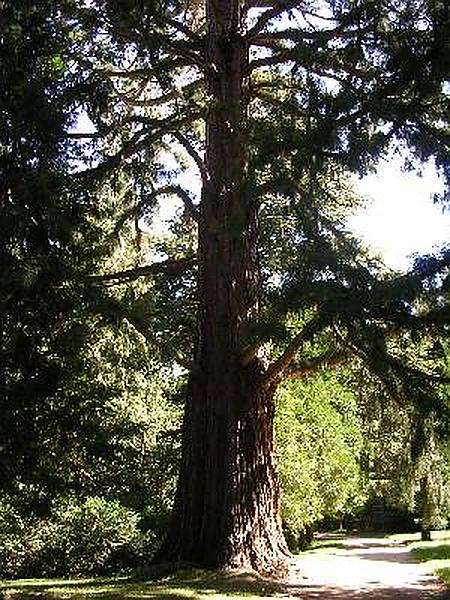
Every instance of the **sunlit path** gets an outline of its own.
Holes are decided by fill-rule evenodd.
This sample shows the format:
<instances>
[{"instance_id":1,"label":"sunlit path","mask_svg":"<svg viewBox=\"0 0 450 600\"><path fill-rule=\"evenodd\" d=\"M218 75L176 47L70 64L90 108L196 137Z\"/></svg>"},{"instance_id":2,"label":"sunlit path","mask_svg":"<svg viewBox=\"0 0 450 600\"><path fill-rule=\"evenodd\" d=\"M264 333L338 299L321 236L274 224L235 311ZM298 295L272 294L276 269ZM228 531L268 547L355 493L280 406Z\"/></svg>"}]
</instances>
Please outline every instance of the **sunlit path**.
<instances>
[{"instance_id":1,"label":"sunlit path","mask_svg":"<svg viewBox=\"0 0 450 600\"><path fill-rule=\"evenodd\" d=\"M308 600L318 599L325 600L352 600L356 599L375 600L445 600L450 598L450 593L443 588L435 576L426 571L425 565L418 563L407 547L389 540L362 538L350 538L344 540L341 547L335 549L331 548L329 552L307 553L295 559L286 591L286 597Z\"/></svg>"}]
</instances>

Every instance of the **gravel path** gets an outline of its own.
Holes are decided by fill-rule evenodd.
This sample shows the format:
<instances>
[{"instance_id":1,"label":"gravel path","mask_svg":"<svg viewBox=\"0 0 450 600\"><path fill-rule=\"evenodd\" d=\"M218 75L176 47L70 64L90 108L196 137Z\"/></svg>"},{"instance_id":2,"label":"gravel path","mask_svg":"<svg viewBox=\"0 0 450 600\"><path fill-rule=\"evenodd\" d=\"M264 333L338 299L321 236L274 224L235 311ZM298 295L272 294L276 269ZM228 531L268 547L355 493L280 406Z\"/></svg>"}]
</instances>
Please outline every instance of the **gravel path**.
<instances>
[{"instance_id":1,"label":"gravel path","mask_svg":"<svg viewBox=\"0 0 450 600\"><path fill-rule=\"evenodd\" d=\"M329 553L322 552L305 554L295 559L285 592L285 597L307 600L450 600L450 594L433 575L427 572L423 564L419 563L405 545L388 540L361 538L348 538L339 542L339 548L331 548Z\"/></svg>"}]
</instances>

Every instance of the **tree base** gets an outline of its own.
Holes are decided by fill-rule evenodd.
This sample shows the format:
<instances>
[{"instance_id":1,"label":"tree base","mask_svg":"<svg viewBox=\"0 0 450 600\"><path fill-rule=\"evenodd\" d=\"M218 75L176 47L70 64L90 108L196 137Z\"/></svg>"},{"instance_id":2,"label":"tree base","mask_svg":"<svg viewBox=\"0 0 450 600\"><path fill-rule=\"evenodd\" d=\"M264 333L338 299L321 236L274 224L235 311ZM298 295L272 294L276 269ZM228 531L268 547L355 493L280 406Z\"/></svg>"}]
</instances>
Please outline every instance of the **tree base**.
<instances>
[{"instance_id":1,"label":"tree base","mask_svg":"<svg viewBox=\"0 0 450 600\"><path fill-rule=\"evenodd\" d=\"M431 541L431 531L429 530L422 530L421 533L421 541Z\"/></svg>"},{"instance_id":2,"label":"tree base","mask_svg":"<svg viewBox=\"0 0 450 600\"><path fill-rule=\"evenodd\" d=\"M192 561L176 558L164 544L145 571L155 578L173 574L181 570L201 569L215 572L227 577L248 577L257 579L278 580L284 579L288 574L290 563L293 557L289 551L281 547L276 555L272 554L264 554L256 556L255 554L238 554L228 561L223 562L213 562L209 559Z\"/></svg>"}]
</instances>

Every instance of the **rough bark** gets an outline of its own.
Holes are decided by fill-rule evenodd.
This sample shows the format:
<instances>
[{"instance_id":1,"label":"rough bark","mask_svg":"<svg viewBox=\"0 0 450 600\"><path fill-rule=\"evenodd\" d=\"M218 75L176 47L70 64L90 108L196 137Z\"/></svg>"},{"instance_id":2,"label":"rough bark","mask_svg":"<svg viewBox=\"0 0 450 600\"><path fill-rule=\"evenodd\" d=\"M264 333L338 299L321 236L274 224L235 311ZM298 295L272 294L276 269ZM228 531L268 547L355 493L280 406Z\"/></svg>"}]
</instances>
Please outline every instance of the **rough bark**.
<instances>
[{"instance_id":1,"label":"rough bark","mask_svg":"<svg viewBox=\"0 0 450 600\"><path fill-rule=\"evenodd\" d=\"M233 372L222 389L214 390L212 378L191 380L184 424L183 457L176 499L169 534L159 556L159 560L192 563L209 567L228 566L247 570L253 569L261 573L275 575L284 573L287 550L281 528L279 513L279 491L275 463L272 420L273 414L273 400L270 393L252 394L253 389L245 389L251 379L259 375L253 368L239 378Z\"/></svg>"},{"instance_id":2,"label":"rough bark","mask_svg":"<svg viewBox=\"0 0 450 600\"><path fill-rule=\"evenodd\" d=\"M208 91L212 100L206 122L206 164L208 179L204 182L199 223L199 338L195 366L189 381L183 430L183 455L174 510L169 533L157 560L186 561L213 567L229 566L273 573L282 570L288 552L282 532L279 514L279 493L273 440L274 386L261 386L264 367L257 357L243 367L241 358L245 335L245 321L257 309L259 281L257 254L257 207L249 201L246 191L246 154L243 132L245 125L248 48L240 34L239 2L232 0L208 0L207 5L208 31L207 35Z\"/></svg>"}]
</instances>

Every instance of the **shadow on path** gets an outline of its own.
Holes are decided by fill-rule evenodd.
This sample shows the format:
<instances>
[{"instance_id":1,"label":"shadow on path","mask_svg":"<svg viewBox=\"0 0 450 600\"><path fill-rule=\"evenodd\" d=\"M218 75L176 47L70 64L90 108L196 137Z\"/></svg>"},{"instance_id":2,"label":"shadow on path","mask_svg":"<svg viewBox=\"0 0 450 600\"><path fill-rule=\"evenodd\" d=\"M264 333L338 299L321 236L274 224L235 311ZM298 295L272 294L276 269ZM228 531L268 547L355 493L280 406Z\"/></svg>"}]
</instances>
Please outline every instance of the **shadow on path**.
<instances>
[{"instance_id":1,"label":"shadow on path","mask_svg":"<svg viewBox=\"0 0 450 600\"><path fill-rule=\"evenodd\" d=\"M345 588L328 586L310 586L312 587L291 588L287 588L285 598L296 598L300 600L314 600L318 599L323 600L450 600L450 596L449 592L444 590L436 591L431 591L420 587L414 588L401 588L381 587L370 586L366 588L361 588L357 590Z\"/></svg>"},{"instance_id":2,"label":"shadow on path","mask_svg":"<svg viewBox=\"0 0 450 600\"><path fill-rule=\"evenodd\" d=\"M297 557L293 563L288 583L285 589L286 598L297 598L303 600L399 600L450 600L450 590L444 588L434 576L427 571L423 563L419 563L405 546L388 540L362 538L358 539L350 538L341 542L346 546L345 550L335 550L306 553Z\"/></svg>"},{"instance_id":3,"label":"shadow on path","mask_svg":"<svg viewBox=\"0 0 450 600\"><path fill-rule=\"evenodd\" d=\"M405 564L412 564L419 565L420 561L416 559L408 549L404 548L388 548L383 551L376 549L368 549L361 551L352 552L350 556L366 561L375 561L391 563L402 565Z\"/></svg>"}]
</instances>

